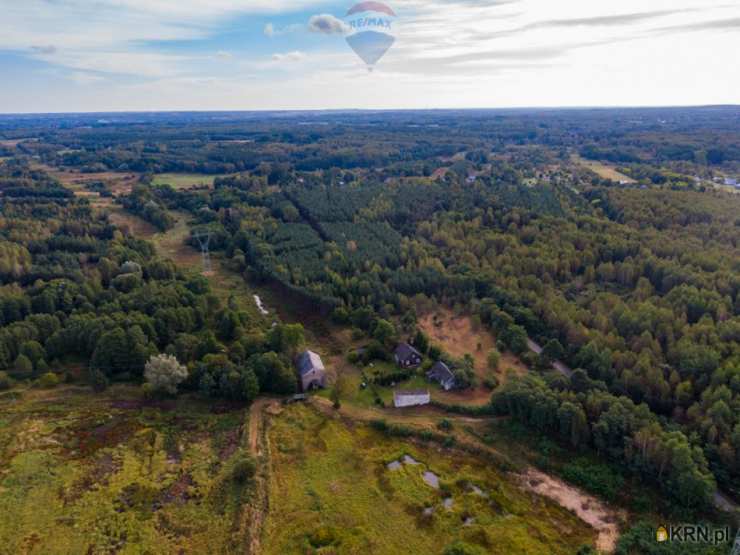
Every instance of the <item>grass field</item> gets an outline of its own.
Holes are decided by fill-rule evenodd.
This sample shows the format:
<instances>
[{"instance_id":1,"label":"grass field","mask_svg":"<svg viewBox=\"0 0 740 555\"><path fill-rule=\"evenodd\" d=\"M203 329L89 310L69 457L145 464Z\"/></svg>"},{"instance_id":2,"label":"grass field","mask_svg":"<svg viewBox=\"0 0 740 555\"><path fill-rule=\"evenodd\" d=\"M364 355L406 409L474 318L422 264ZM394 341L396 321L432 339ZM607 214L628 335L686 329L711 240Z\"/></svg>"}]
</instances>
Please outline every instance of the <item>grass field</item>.
<instances>
[{"instance_id":1,"label":"grass field","mask_svg":"<svg viewBox=\"0 0 740 555\"><path fill-rule=\"evenodd\" d=\"M572 161L592 171L602 178L618 182L637 183L634 179L618 171L613 167L597 161L588 160L584 159L579 156L573 156Z\"/></svg>"},{"instance_id":2,"label":"grass field","mask_svg":"<svg viewBox=\"0 0 740 555\"><path fill-rule=\"evenodd\" d=\"M152 183L155 185L161 185L166 184L170 185L175 189L186 189L194 187L203 186L212 187L216 178L226 176L224 175L213 175L191 174L166 173L155 175Z\"/></svg>"},{"instance_id":3,"label":"grass field","mask_svg":"<svg viewBox=\"0 0 740 555\"><path fill-rule=\"evenodd\" d=\"M246 530L240 519L243 504L251 490L232 477L233 463L240 458L246 411L226 407L214 412L209 405L191 398L157 403L142 401L136 388L116 386L104 394L94 394L88 389L65 386L52 390L11 391L0 397L0 515L0 553L218 553L243 552Z\"/></svg>"},{"instance_id":4,"label":"grass field","mask_svg":"<svg viewBox=\"0 0 740 555\"><path fill-rule=\"evenodd\" d=\"M592 529L566 510L543 498L523 491L502 473L471 456L386 437L362 424L350 425L338 419L326 417L305 406L293 406L272 420L268 436L271 456L270 509L263 540L264 553L280 555L295 553L389 554L410 553L441 554L447 546L461 540L475 547L482 553L573 554L581 544L593 544L595 534ZM426 483L423 477L425 472L433 472L440 479L438 490ZM400 464L396 470L387 465L401 459L408 454L420 464Z\"/></svg>"}]
</instances>

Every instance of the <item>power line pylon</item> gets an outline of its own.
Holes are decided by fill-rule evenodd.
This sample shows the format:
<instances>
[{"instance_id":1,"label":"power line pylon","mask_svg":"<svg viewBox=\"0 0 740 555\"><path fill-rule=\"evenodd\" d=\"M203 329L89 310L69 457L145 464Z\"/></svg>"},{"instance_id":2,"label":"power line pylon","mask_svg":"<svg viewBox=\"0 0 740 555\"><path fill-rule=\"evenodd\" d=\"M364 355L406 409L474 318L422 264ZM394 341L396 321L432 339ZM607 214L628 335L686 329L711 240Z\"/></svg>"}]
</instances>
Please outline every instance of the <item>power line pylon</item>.
<instances>
[{"instance_id":1,"label":"power line pylon","mask_svg":"<svg viewBox=\"0 0 740 555\"><path fill-rule=\"evenodd\" d=\"M194 236L198 242L201 248L202 255L203 271L204 274L210 274L212 271L212 269L209 246L212 235L210 232L197 232Z\"/></svg>"}]
</instances>

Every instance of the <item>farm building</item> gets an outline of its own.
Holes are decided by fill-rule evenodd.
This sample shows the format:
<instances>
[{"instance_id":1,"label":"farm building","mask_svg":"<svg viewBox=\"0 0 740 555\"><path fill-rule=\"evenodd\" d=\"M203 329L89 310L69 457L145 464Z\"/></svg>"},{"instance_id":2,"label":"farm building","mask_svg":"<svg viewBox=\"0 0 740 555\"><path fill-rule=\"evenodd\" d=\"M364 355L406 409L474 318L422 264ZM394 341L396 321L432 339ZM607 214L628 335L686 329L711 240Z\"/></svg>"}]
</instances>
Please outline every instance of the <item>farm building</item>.
<instances>
[{"instance_id":1,"label":"farm building","mask_svg":"<svg viewBox=\"0 0 740 555\"><path fill-rule=\"evenodd\" d=\"M324 365L319 355L309 350L307 350L298 357L297 365L300 377L301 385L303 391L308 391L312 389L322 388L326 386L326 373Z\"/></svg>"},{"instance_id":2,"label":"farm building","mask_svg":"<svg viewBox=\"0 0 740 555\"><path fill-rule=\"evenodd\" d=\"M396 349L394 355L395 360L398 365L403 368L413 368L418 367L421 363L423 358L420 352L407 343L400 343Z\"/></svg>"},{"instance_id":3,"label":"farm building","mask_svg":"<svg viewBox=\"0 0 740 555\"><path fill-rule=\"evenodd\" d=\"M448 366L443 362L439 361L432 366L432 367L426 374L428 379L439 383L442 388L446 391L448 391L454 388L456 384L454 375Z\"/></svg>"},{"instance_id":4,"label":"farm building","mask_svg":"<svg viewBox=\"0 0 740 555\"><path fill-rule=\"evenodd\" d=\"M401 408L426 405L430 403L431 399L429 391L424 391L419 390L415 391L394 391L394 408Z\"/></svg>"}]
</instances>

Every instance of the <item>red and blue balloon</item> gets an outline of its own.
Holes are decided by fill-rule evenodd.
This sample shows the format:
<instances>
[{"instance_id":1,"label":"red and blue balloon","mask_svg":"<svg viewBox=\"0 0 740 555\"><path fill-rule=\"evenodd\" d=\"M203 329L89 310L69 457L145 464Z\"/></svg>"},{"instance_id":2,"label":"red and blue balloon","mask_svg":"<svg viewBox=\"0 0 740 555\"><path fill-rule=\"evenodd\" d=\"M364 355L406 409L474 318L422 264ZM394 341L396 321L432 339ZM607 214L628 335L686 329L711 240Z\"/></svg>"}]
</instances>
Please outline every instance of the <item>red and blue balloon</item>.
<instances>
[{"instance_id":1,"label":"red and blue balloon","mask_svg":"<svg viewBox=\"0 0 740 555\"><path fill-rule=\"evenodd\" d=\"M346 41L353 50L366 64L369 70L372 71L376 63L385 55L395 42L394 29L396 14L391 8L382 2L373 1L359 2L349 10L344 20L347 27Z\"/></svg>"}]
</instances>

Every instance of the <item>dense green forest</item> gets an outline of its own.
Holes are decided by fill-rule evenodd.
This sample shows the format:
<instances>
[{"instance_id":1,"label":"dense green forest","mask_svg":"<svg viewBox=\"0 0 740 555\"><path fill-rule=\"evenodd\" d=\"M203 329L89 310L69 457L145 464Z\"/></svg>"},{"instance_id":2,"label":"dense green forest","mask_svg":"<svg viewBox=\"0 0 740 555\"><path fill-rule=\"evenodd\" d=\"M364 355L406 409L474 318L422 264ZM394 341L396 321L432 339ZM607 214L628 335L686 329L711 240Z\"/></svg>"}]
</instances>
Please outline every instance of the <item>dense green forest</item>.
<instances>
[{"instance_id":1,"label":"dense green forest","mask_svg":"<svg viewBox=\"0 0 740 555\"><path fill-rule=\"evenodd\" d=\"M301 330L289 325L270 328L210 293L207 280L185 275L170 262L157 258L150 244L121 233L109 220L38 168L40 164L77 172L139 172L139 183L115 202L164 231L173 225L172 210L192 215L192 233L210 231L214 248L251 281L279 284L337 323L374 332L380 322L397 322L412 333L419 307L434 303L462 308L494 331L500 346L529 360L534 372L495 391L491 408L579 448L588 446L659 487L682 506L705 507L717 487L740 497L740 195L713 185L740 169L740 113L731 107L690 110L438 112L363 114L221 115L178 114L149 121L68 121L65 128L52 118L0 121L0 133L9 139L34 136L12 151L18 161L1 165L0 364L13 379L39 378L58 362L76 360L88 368L95 383L139 378L150 355L169 353L191 369L185 385L206 395L251 400L259 391L294 392L291 356L302 342ZM163 172L217 173L213 188L191 190L151 184L151 175ZM632 180L622 182L603 177L573 160L575 155L617 168ZM528 337L547 345L539 360L526 352ZM544 370L557 358L576 370L570 375Z\"/></svg>"}]
</instances>

